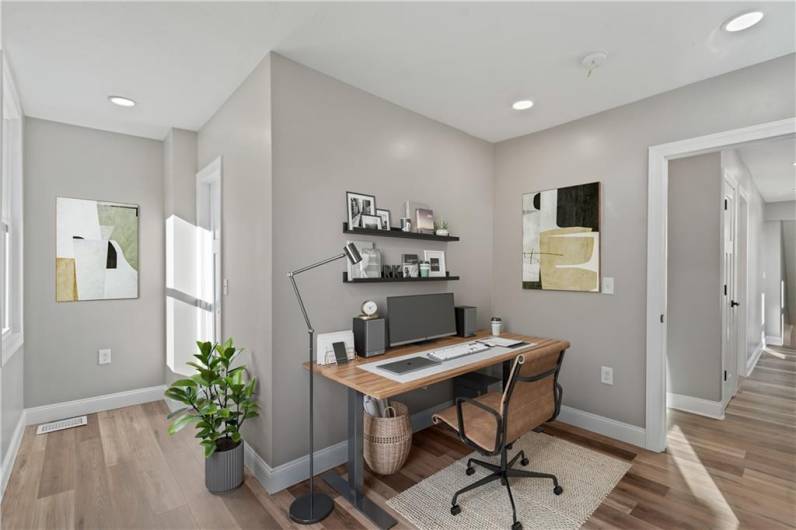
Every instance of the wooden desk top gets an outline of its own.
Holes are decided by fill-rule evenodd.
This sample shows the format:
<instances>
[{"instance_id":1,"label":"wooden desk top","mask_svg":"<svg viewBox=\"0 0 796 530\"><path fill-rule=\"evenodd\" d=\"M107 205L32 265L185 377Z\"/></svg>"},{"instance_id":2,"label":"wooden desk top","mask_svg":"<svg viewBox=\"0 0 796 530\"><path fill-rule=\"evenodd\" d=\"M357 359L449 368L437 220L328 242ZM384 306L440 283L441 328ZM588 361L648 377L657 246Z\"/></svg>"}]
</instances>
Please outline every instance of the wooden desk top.
<instances>
[{"instance_id":1,"label":"wooden desk top","mask_svg":"<svg viewBox=\"0 0 796 530\"><path fill-rule=\"evenodd\" d=\"M485 331L480 331L473 337L450 337L436 340L432 343L399 347L388 350L385 354L370 358L364 358L357 356L354 360L342 365L333 364L314 367L315 373L367 395L382 399L388 398L424 387L515 358L520 352L532 357L534 352L542 353L552 348L564 350L570 346L567 341L526 336L515 334L504 334L500 336L537 344L513 348L504 354L404 383L397 382L356 367L371 362L380 361L408 354L446 347L492 335ZM309 362L304 362L304 367L309 370Z\"/></svg>"}]
</instances>

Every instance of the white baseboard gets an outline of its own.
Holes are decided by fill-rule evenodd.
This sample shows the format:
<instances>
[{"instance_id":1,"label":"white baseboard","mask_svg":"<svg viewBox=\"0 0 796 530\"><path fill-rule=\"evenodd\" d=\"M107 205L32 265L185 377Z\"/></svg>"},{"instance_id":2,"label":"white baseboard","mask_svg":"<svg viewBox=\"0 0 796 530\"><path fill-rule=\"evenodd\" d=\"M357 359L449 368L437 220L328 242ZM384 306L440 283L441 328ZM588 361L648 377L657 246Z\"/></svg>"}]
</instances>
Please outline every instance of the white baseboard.
<instances>
[{"instance_id":1,"label":"white baseboard","mask_svg":"<svg viewBox=\"0 0 796 530\"><path fill-rule=\"evenodd\" d=\"M747 377L750 375L756 366L764 350L765 345L761 344L756 349L753 355L747 361L745 375Z\"/></svg>"},{"instance_id":2,"label":"white baseboard","mask_svg":"<svg viewBox=\"0 0 796 530\"><path fill-rule=\"evenodd\" d=\"M720 420L724 419L724 404L720 401L715 401L667 392L667 407Z\"/></svg>"},{"instance_id":3,"label":"white baseboard","mask_svg":"<svg viewBox=\"0 0 796 530\"><path fill-rule=\"evenodd\" d=\"M164 399L165 384L156 386L109 394L71 401L29 408L25 409L26 424L32 425L83 415Z\"/></svg>"},{"instance_id":4,"label":"white baseboard","mask_svg":"<svg viewBox=\"0 0 796 530\"><path fill-rule=\"evenodd\" d=\"M557 420L581 428L640 447L645 447L646 435L644 428L622 422L570 407L566 406L562 406Z\"/></svg>"},{"instance_id":5,"label":"white baseboard","mask_svg":"<svg viewBox=\"0 0 796 530\"><path fill-rule=\"evenodd\" d=\"M9 446L2 462L2 466L0 469L0 500L2 500L7 485L12 473L16 457L23 437L26 424L26 411L23 409L13 432Z\"/></svg>"},{"instance_id":6,"label":"white baseboard","mask_svg":"<svg viewBox=\"0 0 796 530\"><path fill-rule=\"evenodd\" d=\"M783 337L770 336L766 336L766 344L769 345L778 346L782 346L783 344Z\"/></svg>"}]
</instances>

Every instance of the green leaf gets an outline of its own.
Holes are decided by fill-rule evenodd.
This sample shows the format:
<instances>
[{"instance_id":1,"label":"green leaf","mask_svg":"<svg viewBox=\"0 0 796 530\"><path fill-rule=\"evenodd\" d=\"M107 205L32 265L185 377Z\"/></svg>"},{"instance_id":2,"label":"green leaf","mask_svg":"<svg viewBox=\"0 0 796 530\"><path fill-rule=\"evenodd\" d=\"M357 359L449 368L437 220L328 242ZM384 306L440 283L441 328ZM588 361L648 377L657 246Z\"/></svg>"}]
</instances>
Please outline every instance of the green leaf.
<instances>
[{"instance_id":1,"label":"green leaf","mask_svg":"<svg viewBox=\"0 0 796 530\"><path fill-rule=\"evenodd\" d=\"M195 415L187 414L180 417L173 421L168 430L169 434L172 435L181 430L187 425L191 423L199 420L199 417Z\"/></svg>"},{"instance_id":2,"label":"green leaf","mask_svg":"<svg viewBox=\"0 0 796 530\"><path fill-rule=\"evenodd\" d=\"M166 418L168 419L172 419L174 417L184 413L192 409L189 407L185 407L178 410L172 412L168 414Z\"/></svg>"},{"instance_id":3,"label":"green leaf","mask_svg":"<svg viewBox=\"0 0 796 530\"><path fill-rule=\"evenodd\" d=\"M180 379L174 382L169 386L174 387L194 387L198 384L192 379Z\"/></svg>"}]
</instances>

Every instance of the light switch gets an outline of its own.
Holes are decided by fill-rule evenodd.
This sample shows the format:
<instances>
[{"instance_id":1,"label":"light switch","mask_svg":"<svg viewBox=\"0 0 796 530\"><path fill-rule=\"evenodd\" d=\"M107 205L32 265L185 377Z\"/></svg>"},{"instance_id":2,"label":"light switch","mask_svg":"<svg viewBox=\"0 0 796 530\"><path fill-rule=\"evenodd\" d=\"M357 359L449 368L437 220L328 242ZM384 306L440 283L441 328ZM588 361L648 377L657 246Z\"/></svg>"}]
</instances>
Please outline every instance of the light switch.
<instances>
[{"instance_id":1,"label":"light switch","mask_svg":"<svg viewBox=\"0 0 796 530\"><path fill-rule=\"evenodd\" d=\"M614 277L603 277L602 282L602 293L607 294L614 295Z\"/></svg>"},{"instance_id":2,"label":"light switch","mask_svg":"<svg viewBox=\"0 0 796 530\"><path fill-rule=\"evenodd\" d=\"M98 365L111 364L111 349L98 349Z\"/></svg>"}]
</instances>

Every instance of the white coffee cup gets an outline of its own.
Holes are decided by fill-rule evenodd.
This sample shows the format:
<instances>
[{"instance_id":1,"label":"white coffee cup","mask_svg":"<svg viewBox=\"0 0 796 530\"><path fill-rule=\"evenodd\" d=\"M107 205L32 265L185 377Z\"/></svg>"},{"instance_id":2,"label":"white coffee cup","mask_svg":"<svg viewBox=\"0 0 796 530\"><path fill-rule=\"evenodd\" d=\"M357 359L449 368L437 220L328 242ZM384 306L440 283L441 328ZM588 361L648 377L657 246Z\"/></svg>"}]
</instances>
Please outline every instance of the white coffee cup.
<instances>
[{"instance_id":1,"label":"white coffee cup","mask_svg":"<svg viewBox=\"0 0 796 530\"><path fill-rule=\"evenodd\" d=\"M491 327L492 335L495 336L500 336L500 335L503 330L503 321L501 320L492 320L491 323Z\"/></svg>"}]
</instances>

